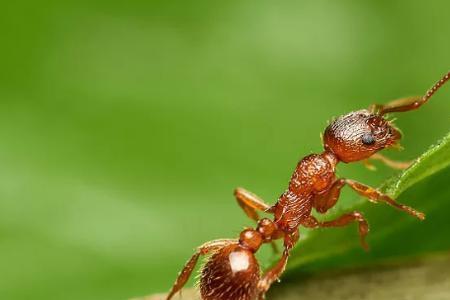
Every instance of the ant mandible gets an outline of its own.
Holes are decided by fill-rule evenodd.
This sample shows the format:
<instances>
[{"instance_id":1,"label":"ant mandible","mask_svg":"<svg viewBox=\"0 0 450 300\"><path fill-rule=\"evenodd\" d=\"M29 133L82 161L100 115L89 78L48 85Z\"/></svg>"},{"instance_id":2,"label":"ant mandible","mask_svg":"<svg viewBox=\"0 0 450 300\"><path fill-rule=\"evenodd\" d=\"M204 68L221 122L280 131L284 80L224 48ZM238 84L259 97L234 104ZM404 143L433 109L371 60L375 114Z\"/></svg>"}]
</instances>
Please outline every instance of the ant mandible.
<instances>
[{"instance_id":1,"label":"ant mandible","mask_svg":"<svg viewBox=\"0 0 450 300\"><path fill-rule=\"evenodd\" d=\"M337 203L341 189L346 185L372 202L384 202L421 220L425 218L424 214L398 202L374 188L350 179L336 178L335 169L339 162L348 163L370 159L377 159L392 167L405 168L404 164L393 161L376 152L380 150L398 145L401 134L391 121L384 118L387 113L411 111L418 108L429 100L432 96L450 77L450 71L421 97L413 97L396 100L384 105L373 105L368 109L351 112L336 119L326 128L323 135L324 153L308 155L299 162L291 178L287 189L279 198L275 205L271 206L265 203L257 196L241 188L237 188L234 193L238 203L247 215L258 223L255 229L246 229L241 232L239 239L221 239L208 242L197 248L196 252L186 264L179 275L166 299L170 300L187 282L200 256L211 254L202 268L199 283L201 297L205 300L244 300L263 299L271 284L280 277L284 270L291 250L299 239L298 229L300 225L308 228L335 227L345 226L357 221L362 248L368 249L365 238L369 230L368 223L360 212L356 211L344 214L335 220L323 222L316 219L311 213L313 208L319 213L324 214ZM284 250L279 262L262 275L255 254L263 243L268 243L281 238L284 240ZM274 214L273 221L267 218L259 219L258 211Z\"/></svg>"}]
</instances>

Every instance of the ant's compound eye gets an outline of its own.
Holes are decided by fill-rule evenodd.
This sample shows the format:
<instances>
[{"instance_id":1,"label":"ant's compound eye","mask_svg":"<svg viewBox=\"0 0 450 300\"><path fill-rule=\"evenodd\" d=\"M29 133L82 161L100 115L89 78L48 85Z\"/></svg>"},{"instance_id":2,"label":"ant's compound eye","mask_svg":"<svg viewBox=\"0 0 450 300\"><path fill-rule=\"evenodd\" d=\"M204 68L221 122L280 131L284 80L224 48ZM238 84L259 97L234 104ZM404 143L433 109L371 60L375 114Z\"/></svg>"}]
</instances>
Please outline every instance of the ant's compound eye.
<instances>
[{"instance_id":1,"label":"ant's compound eye","mask_svg":"<svg viewBox=\"0 0 450 300\"><path fill-rule=\"evenodd\" d=\"M373 135L369 133L367 133L362 136L362 143L366 145L373 145L375 143L375 139Z\"/></svg>"}]
</instances>

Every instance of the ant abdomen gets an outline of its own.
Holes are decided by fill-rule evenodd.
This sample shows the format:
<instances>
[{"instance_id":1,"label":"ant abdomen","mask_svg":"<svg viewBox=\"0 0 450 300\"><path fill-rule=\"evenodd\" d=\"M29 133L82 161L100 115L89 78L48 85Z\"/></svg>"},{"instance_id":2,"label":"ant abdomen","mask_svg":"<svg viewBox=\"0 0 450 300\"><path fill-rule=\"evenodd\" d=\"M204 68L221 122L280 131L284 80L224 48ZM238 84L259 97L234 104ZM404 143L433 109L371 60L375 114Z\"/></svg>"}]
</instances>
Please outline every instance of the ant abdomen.
<instances>
[{"instance_id":1,"label":"ant abdomen","mask_svg":"<svg viewBox=\"0 0 450 300\"><path fill-rule=\"evenodd\" d=\"M244 248L238 244L233 244L224 247L215 252L207 261L202 269L199 283L201 295L203 300L252 300L256 298L258 293L258 283L260 279L260 270L259 265L252 251Z\"/></svg>"},{"instance_id":2,"label":"ant abdomen","mask_svg":"<svg viewBox=\"0 0 450 300\"><path fill-rule=\"evenodd\" d=\"M202 300L262 300L270 287L284 272L291 250L299 239L299 227L315 228L341 227L357 222L362 246L367 249L365 238L369 230L367 221L359 211L348 212L333 220L320 221L312 213L313 208L319 213L325 213L336 205L343 187L348 186L360 195L373 202L384 202L421 220L425 218L424 214L406 205L397 202L388 195L374 188L350 179L337 177L335 168L340 161L346 163L376 159L393 168L405 169L410 163L395 162L377 152L387 148L397 146L401 133L385 115L394 112L403 112L416 109L428 101L437 90L446 82L450 80L450 71L422 97L411 97L398 99L384 105L373 104L370 109L353 112L338 118L326 128L323 140L325 148L323 154L310 154L299 162L289 182L288 188L272 207L256 195L242 188L237 188L234 193L237 201L248 217L257 222L257 228L247 228L241 232L238 239L220 239L207 242L200 246L188 261L178 276L165 300L171 300L186 284L200 257L206 255L211 255L202 268L199 285ZM261 276L260 267L254 255L264 243L272 243L278 239L283 239L284 251L278 262ZM260 219L258 212L274 214L274 220L266 218Z\"/></svg>"}]
</instances>

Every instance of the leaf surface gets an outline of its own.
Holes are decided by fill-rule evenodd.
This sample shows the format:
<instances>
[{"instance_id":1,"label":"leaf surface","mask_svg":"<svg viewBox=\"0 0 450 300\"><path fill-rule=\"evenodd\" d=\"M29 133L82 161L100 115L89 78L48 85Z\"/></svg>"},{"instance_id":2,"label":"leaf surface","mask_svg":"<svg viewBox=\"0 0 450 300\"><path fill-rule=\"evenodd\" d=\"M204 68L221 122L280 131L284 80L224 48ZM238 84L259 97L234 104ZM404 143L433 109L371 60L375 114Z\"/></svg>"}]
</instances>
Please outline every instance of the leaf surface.
<instances>
[{"instance_id":1,"label":"leaf surface","mask_svg":"<svg viewBox=\"0 0 450 300\"><path fill-rule=\"evenodd\" d=\"M422 222L402 212L383 204L376 205L364 199L360 199L351 206L337 209L326 215L317 218L331 220L346 212L355 210L362 211L371 226L371 230L368 236L368 241L371 247L370 252L365 252L359 245L359 239L356 232L356 225L352 224L344 228L322 229L307 231L293 252L287 268L287 276L294 274L337 268L347 268L389 260L398 260L433 252L445 251L450 249L450 227L447 221L450 210L450 191L448 187L450 180L450 133L435 145L431 147L414 162L412 166L400 174L388 180L380 189L393 197L399 202L413 207L426 213L426 220Z\"/></svg>"}]
</instances>

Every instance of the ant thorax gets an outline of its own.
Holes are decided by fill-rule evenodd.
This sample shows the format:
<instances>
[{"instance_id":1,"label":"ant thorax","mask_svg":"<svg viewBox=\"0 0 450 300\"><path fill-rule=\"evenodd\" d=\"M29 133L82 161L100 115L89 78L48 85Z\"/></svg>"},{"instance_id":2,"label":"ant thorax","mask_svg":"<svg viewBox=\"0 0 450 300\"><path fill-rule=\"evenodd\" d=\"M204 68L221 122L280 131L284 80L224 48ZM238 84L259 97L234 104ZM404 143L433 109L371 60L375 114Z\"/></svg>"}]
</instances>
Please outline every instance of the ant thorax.
<instances>
[{"instance_id":1,"label":"ant thorax","mask_svg":"<svg viewBox=\"0 0 450 300\"><path fill-rule=\"evenodd\" d=\"M450 71L422 97L411 97L399 99L383 105L375 104L368 109L351 112L336 119L325 129L323 140L325 151L321 154L311 154L302 159L297 165L286 190L279 198L275 205L269 205L256 195L242 188L235 188L234 195L239 205L247 216L258 223L256 229L248 228L241 232L239 239L219 239L208 242L200 246L181 271L166 299L171 300L173 296L181 290L188 280L200 256L210 255L202 269L199 286L202 300L246 300L263 299L270 287L284 272L292 249L299 240L299 226L314 229L319 228L342 227L356 222L362 248L369 250L365 239L369 231L369 225L362 213L354 210L343 214L332 220L321 221L312 213L313 209L319 214L324 214L335 206L340 196L341 189L346 186L372 202L382 202L421 220L425 220L425 214L395 200L377 189L348 178L337 178L335 171L336 165L341 161L347 163L369 159L377 159L390 167L399 169L408 167L409 163L393 161L377 152L385 148L395 146L401 137L399 130L384 116L388 113L410 111L418 108L429 100L442 85L450 79ZM278 239L283 239L283 251L278 262L262 274L255 253L266 243L272 243ZM260 219L260 213L273 214L273 221L267 218Z\"/></svg>"}]
</instances>

